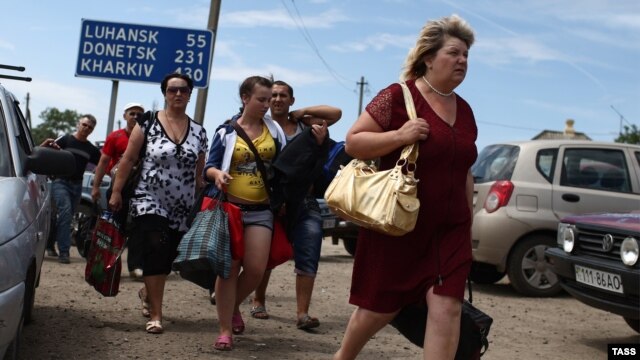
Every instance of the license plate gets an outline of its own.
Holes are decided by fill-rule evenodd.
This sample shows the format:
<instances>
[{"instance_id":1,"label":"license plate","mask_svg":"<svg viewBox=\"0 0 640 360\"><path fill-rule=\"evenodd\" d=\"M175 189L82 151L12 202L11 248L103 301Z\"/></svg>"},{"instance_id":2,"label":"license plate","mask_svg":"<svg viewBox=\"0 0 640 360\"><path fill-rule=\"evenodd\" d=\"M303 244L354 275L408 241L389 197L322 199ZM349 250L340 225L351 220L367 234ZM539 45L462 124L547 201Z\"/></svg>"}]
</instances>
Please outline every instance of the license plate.
<instances>
[{"instance_id":1,"label":"license plate","mask_svg":"<svg viewBox=\"0 0 640 360\"><path fill-rule=\"evenodd\" d=\"M577 282L613 292L619 293L623 294L623 289L621 277L616 274L577 265L575 265L575 273Z\"/></svg>"},{"instance_id":2,"label":"license plate","mask_svg":"<svg viewBox=\"0 0 640 360\"><path fill-rule=\"evenodd\" d=\"M324 219L323 222L323 229L326 229L335 228L336 220L337 219Z\"/></svg>"}]
</instances>

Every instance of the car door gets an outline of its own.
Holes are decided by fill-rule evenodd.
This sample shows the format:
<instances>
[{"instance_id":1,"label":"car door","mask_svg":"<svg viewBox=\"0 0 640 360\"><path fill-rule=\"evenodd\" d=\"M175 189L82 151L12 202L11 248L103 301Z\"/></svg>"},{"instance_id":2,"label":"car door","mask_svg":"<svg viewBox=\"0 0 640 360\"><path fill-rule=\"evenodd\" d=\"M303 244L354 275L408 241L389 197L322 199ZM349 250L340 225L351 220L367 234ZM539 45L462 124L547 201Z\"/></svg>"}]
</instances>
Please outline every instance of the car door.
<instances>
[{"instance_id":1,"label":"car door","mask_svg":"<svg viewBox=\"0 0 640 360\"><path fill-rule=\"evenodd\" d=\"M553 184L552 206L555 216L559 219L571 214L602 212L625 212L638 209L640 202L640 195L637 188L637 163L631 151L623 146L616 146L566 145L560 147Z\"/></svg>"}]
</instances>

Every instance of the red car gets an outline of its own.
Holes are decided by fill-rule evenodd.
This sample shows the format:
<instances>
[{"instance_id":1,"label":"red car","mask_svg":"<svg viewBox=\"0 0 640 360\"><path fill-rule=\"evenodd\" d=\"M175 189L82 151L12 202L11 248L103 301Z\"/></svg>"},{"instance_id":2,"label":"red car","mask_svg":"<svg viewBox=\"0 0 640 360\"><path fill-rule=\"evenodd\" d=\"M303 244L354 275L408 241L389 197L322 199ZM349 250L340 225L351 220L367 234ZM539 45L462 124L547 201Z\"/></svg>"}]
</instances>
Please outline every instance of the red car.
<instances>
[{"instance_id":1,"label":"red car","mask_svg":"<svg viewBox=\"0 0 640 360\"><path fill-rule=\"evenodd\" d=\"M628 213L609 213L571 216L563 218L558 227L557 248L550 248L545 251L552 265L552 270L559 278L561 286L576 299L590 306L621 315L630 327L640 334L640 248L640 211Z\"/></svg>"}]
</instances>

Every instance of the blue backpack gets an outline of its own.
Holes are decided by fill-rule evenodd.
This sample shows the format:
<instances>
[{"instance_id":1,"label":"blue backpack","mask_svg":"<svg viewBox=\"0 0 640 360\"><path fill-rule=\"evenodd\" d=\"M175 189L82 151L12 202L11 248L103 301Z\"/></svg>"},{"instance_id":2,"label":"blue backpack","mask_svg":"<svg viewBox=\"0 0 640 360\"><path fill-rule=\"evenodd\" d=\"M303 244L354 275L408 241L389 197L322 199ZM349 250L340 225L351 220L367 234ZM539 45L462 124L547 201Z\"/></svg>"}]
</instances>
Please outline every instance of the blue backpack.
<instances>
[{"instance_id":1,"label":"blue backpack","mask_svg":"<svg viewBox=\"0 0 640 360\"><path fill-rule=\"evenodd\" d=\"M323 175L325 179L329 182L331 182L335 176L341 165L346 165L353 158L345 152L345 141L341 141L337 142L330 139L330 146L326 161L323 167Z\"/></svg>"},{"instance_id":2,"label":"blue backpack","mask_svg":"<svg viewBox=\"0 0 640 360\"><path fill-rule=\"evenodd\" d=\"M326 189L333 179L340 168L340 166L348 164L353 158L345 152L345 141L341 141L337 142L332 139L329 139L329 149L326 160L323 166L322 172L322 176L315 182L314 186L316 197L323 197Z\"/></svg>"}]
</instances>

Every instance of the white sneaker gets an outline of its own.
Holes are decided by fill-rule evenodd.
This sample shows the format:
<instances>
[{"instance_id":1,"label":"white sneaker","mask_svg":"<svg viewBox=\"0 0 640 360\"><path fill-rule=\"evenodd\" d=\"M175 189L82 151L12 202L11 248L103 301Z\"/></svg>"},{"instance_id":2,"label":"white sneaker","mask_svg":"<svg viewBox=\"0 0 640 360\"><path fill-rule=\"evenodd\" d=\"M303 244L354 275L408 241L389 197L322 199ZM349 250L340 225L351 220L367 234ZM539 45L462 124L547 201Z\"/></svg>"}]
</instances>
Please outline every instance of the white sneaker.
<instances>
[{"instance_id":1,"label":"white sneaker","mask_svg":"<svg viewBox=\"0 0 640 360\"><path fill-rule=\"evenodd\" d=\"M137 268L130 272L130 275L133 279L138 280L142 280L143 278L143 270L138 268Z\"/></svg>"}]
</instances>

